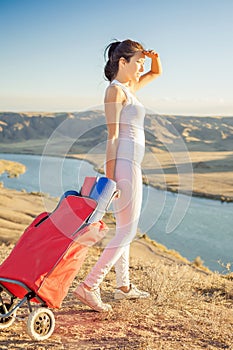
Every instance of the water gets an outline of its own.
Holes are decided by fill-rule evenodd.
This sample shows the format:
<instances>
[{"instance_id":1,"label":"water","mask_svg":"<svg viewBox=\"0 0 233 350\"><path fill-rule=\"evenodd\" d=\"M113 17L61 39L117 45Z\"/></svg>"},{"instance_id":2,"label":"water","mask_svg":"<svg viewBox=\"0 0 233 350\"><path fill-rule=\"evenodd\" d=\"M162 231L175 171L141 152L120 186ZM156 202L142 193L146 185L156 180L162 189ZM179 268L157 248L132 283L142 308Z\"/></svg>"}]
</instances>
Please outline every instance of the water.
<instances>
[{"instance_id":1,"label":"water","mask_svg":"<svg viewBox=\"0 0 233 350\"><path fill-rule=\"evenodd\" d=\"M163 191L159 191L149 186L144 186L142 212L139 224L140 232L146 232L149 237L166 246L167 248L177 250L182 255L192 262L199 255L206 266L213 270L226 273L226 269L220 264L232 263L233 237L232 221L233 203L221 203L217 201L179 195ZM96 176L97 174L92 165L87 162L73 159L66 159L54 157L43 157L31 155L0 154L0 159L6 159L20 162L26 166L27 171L18 178L8 178L6 174L1 175L0 179L4 184L5 187L19 190L24 189L28 192L36 191L50 194L51 196L60 197L66 190L73 189L79 190L85 176ZM172 230L168 228L172 226Z\"/></svg>"},{"instance_id":2,"label":"water","mask_svg":"<svg viewBox=\"0 0 233 350\"><path fill-rule=\"evenodd\" d=\"M2 154L1 154L0 155L0 159L4 159L16 161L26 166L26 172L17 178L8 178L6 173L0 176L0 181L4 182L4 187L19 190L25 189L28 192L42 192L47 193L54 197L59 197L67 190L74 188L79 189L80 185L83 181L86 175L91 176L96 176L96 171L94 171L93 166L87 162L70 158L43 157L43 161L41 164L41 156L33 155Z\"/></svg>"}]
</instances>

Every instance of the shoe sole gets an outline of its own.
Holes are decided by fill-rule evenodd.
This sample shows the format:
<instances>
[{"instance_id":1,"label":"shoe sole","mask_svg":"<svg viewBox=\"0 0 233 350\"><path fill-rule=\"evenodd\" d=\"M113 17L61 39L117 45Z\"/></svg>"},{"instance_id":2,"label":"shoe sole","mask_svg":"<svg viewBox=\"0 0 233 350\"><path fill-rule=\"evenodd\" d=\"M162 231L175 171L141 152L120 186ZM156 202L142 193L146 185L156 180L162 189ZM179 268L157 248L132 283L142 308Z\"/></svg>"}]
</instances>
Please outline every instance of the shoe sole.
<instances>
[{"instance_id":1,"label":"shoe sole","mask_svg":"<svg viewBox=\"0 0 233 350\"><path fill-rule=\"evenodd\" d=\"M95 308L87 302L87 300L85 299L77 293L75 292L73 293L76 298L77 298L83 303L89 307L93 310L97 312L108 312L112 310L112 308L107 310L103 309L100 310L100 309Z\"/></svg>"}]
</instances>

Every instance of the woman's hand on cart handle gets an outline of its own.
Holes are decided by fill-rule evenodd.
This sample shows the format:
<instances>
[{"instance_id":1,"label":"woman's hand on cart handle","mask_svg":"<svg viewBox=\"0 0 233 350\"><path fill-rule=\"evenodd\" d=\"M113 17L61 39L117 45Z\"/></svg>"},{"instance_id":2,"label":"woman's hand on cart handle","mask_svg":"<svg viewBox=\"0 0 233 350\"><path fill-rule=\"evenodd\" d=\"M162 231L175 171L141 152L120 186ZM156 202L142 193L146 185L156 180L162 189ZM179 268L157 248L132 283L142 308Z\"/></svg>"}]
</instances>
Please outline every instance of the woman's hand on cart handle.
<instances>
[{"instance_id":1,"label":"woman's hand on cart handle","mask_svg":"<svg viewBox=\"0 0 233 350\"><path fill-rule=\"evenodd\" d=\"M117 189L116 190L113 195L113 199L117 199L120 198L121 192L121 190Z\"/></svg>"}]
</instances>

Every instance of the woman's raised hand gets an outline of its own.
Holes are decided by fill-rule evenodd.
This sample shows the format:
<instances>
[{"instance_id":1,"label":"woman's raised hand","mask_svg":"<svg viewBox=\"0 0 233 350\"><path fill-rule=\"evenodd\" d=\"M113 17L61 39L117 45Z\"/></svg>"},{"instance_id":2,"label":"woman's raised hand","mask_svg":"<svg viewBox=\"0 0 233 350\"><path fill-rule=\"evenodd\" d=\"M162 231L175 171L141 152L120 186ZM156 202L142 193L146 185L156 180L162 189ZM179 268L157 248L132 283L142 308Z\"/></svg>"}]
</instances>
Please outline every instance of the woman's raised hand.
<instances>
[{"instance_id":1,"label":"woman's raised hand","mask_svg":"<svg viewBox=\"0 0 233 350\"><path fill-rule=\"evenodd\" d=\"M154 50L143 50L142 53L146 56L153 59L153 58L157 58L158 57L158 53Z\"/></svg>"}]
</instances>

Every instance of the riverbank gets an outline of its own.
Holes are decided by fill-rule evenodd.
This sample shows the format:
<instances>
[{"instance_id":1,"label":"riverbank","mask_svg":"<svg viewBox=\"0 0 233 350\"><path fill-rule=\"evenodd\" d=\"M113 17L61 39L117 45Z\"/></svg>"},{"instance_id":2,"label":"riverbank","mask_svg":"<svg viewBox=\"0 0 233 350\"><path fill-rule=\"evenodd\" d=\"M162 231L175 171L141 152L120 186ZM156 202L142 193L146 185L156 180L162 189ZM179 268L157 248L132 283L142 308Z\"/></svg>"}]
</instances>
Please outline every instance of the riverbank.
<instances>
[{"instance_id":1,"label":"riverbank","mask_svg":"<svg viewBox=\"0 0 233 350\"><path fill-rule=\"evenodd\" d=\"M223 202L233 202L233 152L190 152L186 153L180 152L175 152L169 153L158 148L154 148L153 152L146 152L142 165L143 179L144 184L149 185L159 190L167 191L175 193L181 193L186 195L190 195L202 198L217 200ZM103 172L103 166L105 159L105 153L82 153L78 154L70 154L69 157L87 161L91 163L99 172Z\"/></svg>"},{"instance_id":2,"label":"riverbank","mask_svg":"<svg viewBox=\"0 0 233 350\"><path fill-rule=\"evenodd\" d=\"M192 147L188 143L185 151L172 149L170 152L159 147L147 147L142 165L143 177L144 183L160 190L164 190L175 193L181 193L198 197L212 199L224 202L233 202L233 151L217 151L207 143L196 142ZM60 142L56 141L54 146L51 147L54 153L49 152L45 147L49 139L43 139L41 140L29 140L22 142L13 142L10 144L0 144L2 153L26 154L35 155L42 155L45 150L51 156L62 157L63 153L65 138ZM91 163L99 171L103 172L103 166L105 158L104 149L85 147L81 145L78 151L70 152L64 156L71 158L82 159ZM70 144L66 147L70 151ZM104 148L102 143L100 147Z\"/></svg>"},{"instance_id":3,"label":"riverbank","mask_svg":"<svg viewBox=\"0 0 233 350\"><path fill-rule=\"evenodd\" d=\"M7 173L8 177L17 177L26 172L26 167L22 164L20 163L7 160L0 159L0 175L4 173Z\"/></svg>"}]
</instances>

